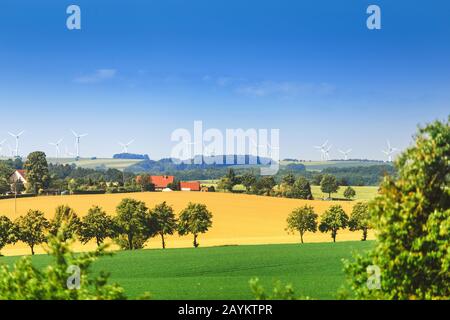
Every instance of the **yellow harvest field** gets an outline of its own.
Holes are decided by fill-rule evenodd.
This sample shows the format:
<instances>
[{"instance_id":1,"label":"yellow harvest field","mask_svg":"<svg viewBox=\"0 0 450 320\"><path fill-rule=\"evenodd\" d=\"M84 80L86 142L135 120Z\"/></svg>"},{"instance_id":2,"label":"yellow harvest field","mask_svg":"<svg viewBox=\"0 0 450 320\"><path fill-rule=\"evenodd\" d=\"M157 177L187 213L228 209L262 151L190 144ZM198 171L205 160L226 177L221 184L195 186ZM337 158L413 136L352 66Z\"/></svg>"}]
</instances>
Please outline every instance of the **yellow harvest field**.
<instances>
[{"instance_id":1,"label":"yellow harvest field","mask_svg":"<svg viewBox=\"0 0 450 320\"><path fill-rule=\"evenodd\" d=\"M323 213L329 206L339 203L349 215L354 202L337 202L314 200L312 201L227 193L171 192L148 192L144 193L120 194L56 196L17 199L17 214L13 214L15 209L14 199L0 200L0 215L5 215L12 219L24 214L30 209L38 209L44 212L49 219L53 217L55 209L58 205L66 204L74 208L79 216L85 215L91 206L98 205L102 207L111 215L115 215L115 208L123 198L128 197L143 201L151 208L158 203L164 201L173 206L177 214L190 202L205 203L213 215L213 227L205 234L200 235L199 240L201 246L256 244L299 243L299 236L287 234L285 230L287 215L295 208L306 204L313 205L319 215ZM192 237L174 235L167 238L167 248L192 247ZM29 249L24 243L18 243L13 246L6 246L1 252L6 255L14 255L29 254ZM330 234L316 233L307 233L304 238L305 242L327 242L332 240ZM345 230L338 233L337 241L350 240L359 240L362 233ZM160 238L156 237L148 240L147 247L152 248L160 248ZM74 249L80 251L94 249L95 243L84 245L75 243ZM40 253L44 252L44 248L37 248L36 252ZM373 238L373 234L369 234L369 238Z\"/></svg>"}]
</instances>

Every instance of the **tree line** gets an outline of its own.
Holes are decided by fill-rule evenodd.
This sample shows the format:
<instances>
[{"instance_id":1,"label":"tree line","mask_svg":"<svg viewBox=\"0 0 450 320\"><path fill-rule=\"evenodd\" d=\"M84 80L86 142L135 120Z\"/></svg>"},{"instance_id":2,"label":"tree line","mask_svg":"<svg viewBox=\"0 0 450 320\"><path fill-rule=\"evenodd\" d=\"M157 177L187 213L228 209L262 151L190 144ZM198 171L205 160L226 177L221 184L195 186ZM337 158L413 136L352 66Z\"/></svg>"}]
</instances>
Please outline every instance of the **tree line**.
<instances>
[{"instance_id":1,"label":"tree line","mask_svg":"<svg viewBox=\"0 0 450 320\"><path fill-rule=\"evenodd\" d=\"M65 241L76 237L83 245L94 239L99 247L108 238L113 239L121 248L126 250L141 249L150 238L157 236L161 238L162 248L166 248L165 236L177 233L182 236L187 235L193 235L193 247L199 247L198 236L208 231L212 226L212 214L204 204L198 203L189 203L176 217L173 207L164 202L158 204L150 210L144 202L129 198L124 198L116 208L116 216L111 217L100 206L92 206L81 219L72 208L66 205L57 206L53 219L48 220L41 210L29 210L25 215L18 217L14 222L5 216L0 216L0 250L8 244L14 244L18 241L22 241L30 247L32 255L36 246L47 242L49 236L56 236L59 230L64 230L62 237Z\"/></svg>"},{"instance_id":2,"label":"tree line","mask_svg":"<svg viewBox=\"0 0 450 320\"><path fill-rule=\"evenodd\" d=\"M258 176L251 172L246 172L240 175L237 174L234 169L230 168L225 176L221 178L218 184L218 189L230 192L235 192L236 185L243 185L245 193L261 195L313 200L313 195L311 189L311 182L303 176L297 176L291 173L288 173L279 178L272 176ZM340 185L337 178L330 174L323 174L319 183L322 192L328 194L330 200L333 193L338 192ZM347 186L344 192L344 197L349 200L355 198L356 192L352 187Z\"/></svg>"},{"instance_id":3,"label":"tree line","mask_svg":"<svg viewBox=\"0 0 450 320\"><path fill-rule=\"evenodd\" d=\"M368 231L371 227L369 209L367 203L359 202L354 205L350 216L345 212L341 205L334 205L327 209L321 217L320 224L318 221L318 215L312 206L307 205L294 209L289 215L287 219L287 226L286 230L290 233L299 232L301 243L303 243L303 237L306 232L311 232L315 233L318 229L321 232L326 233L330 232L334 243L336 239L338 231L347 228L351 231L362 231L362 239L364 242L367 238Z\"/></svg>"}]
</instances>

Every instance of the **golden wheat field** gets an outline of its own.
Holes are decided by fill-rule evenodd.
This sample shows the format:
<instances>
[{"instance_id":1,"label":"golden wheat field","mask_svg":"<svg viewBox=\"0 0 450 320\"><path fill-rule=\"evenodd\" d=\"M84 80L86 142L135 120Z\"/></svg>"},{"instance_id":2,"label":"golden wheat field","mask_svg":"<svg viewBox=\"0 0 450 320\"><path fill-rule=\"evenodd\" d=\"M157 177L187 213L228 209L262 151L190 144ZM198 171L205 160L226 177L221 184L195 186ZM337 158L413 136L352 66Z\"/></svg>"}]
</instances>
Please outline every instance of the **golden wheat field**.
<instances>
[{"instance_id":1,"label":"golden wheat field","mask_svg":"<svg viewBox=\"0 0 450 320\"><path fill-rule=\"evenodd\" d=\"M123 198L128 197L143 201L151 208L158 203L164 201L173 206L178 214L190 201L204 203L213 214L213 227L205 234L200 235L199 240L201 246L256 244L299 243L299 236L289 234L285 231L287 215L295 208L307 204L312 205L320 215L330 206L338 202L314 200L313 201L226 193L174 192L146 192L144 193L91 195L53 196L44 197L17 199L17 214L14 214L14 199L0 200L0 215L5 215L12 219L25 213L30 209L38 209L44 212L47 218L52 218L56 207L62 204L66 204L74 208L79 216L85 215L91 206L98 205L102 207L111 215L115 215L115 208ZM192 238L188 236L181 237L177 235L167 237L167 248L184 247L190 247L192 243ZM29 254L29 248L24 244L19 242L13 246L6 246L1 252L6 255L16 255ZM330 234L316 233L307 233L304 237L304 242L327 242L332 240ZM359 240L362 233L345 230L338 232L337 241L352 240ZM89 250L95 247L93 242L86 245L74 243L74 249L78 251ZM156 237L149 240L147 244L147 248L160 248L160 238ZM349 215L354 202L339 202L342 206ZM37 248L36 253L44 253L44 248ZM369 234L369 238L374 238L373 234ZM113 244L111 248L115 248Z\"/></svg>"}]
</instances>

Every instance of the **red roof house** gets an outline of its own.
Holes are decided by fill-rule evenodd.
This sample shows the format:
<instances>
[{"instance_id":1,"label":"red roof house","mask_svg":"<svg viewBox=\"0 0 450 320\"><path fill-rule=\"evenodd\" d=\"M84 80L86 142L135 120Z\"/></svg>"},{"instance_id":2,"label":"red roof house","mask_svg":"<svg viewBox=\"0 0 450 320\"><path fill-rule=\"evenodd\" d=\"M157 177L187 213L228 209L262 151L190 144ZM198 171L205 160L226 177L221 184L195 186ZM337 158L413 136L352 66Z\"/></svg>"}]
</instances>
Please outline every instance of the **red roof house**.
<instances>
[{"instance_id":1,"label":"red roof house","mask_svg":"<svg viewBox=\"0 0 450 320\"><path fill-rule=\"evenodd\" d=\"M10 177L10 182L13 183L19 182L25 184L27 183L26 174L26 170L16 170Z\"/></svg>"},{"instance_id":2,"label":"red roof house","mask_svg":"<svg viewBox=\"0 0 450 320\"><path fill-rule=\"evenodd\" d=\"M151 176L150 178L152 183L155 185L155 189L163 189L168 187L168 185L174 182L174 176Z\"/></svg>"},{"instance_id":3,"label":"red roof house","mask_svg":"<svg viewBox=\"0 0 450 320\"><path fill-rule=\"evenodd\" d=\"M201 186L199 181L184 181L180 182L180 187L181 191L199 191L201 190Z\"/></svg>"}]
</instances>

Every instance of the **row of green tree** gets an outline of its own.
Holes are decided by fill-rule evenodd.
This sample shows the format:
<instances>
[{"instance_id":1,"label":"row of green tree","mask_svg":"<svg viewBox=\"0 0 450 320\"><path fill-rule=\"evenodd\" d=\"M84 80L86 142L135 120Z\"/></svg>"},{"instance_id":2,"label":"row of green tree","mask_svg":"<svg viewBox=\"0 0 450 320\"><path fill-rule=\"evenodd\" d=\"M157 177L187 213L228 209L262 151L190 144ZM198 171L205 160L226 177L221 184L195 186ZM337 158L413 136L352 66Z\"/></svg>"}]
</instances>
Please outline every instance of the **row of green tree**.
<instances>
[{"instance_id":1,"label":"row of green tree","mask_svg":"<svg viewBox=\"0 0 450 320\"><path fill-rule=\"evenodd\" d=\"M287 219L287 231L292 233L297 232L300 234L301 243L303 243L303 237L306 232L311 232L315 233L318 229L321 232L326 233L330 232L334 243L335 241L339 230L344 229L348 227L351 231L362 231L362 239L364 242L367 238L368 231L371 227L370 220L370 215L367 203L359 202L354 205L350 217L340 205L334 205L327 209L321 217L320 224L318 221L318 214L315 212L313 207L308 205L294 209L289 215Z\"/></svg>"},{"instance_id":2,"label":"row of green tree","mask_svg":"<svg viewBox=\"0 0 450 320\"><path fill-rule=\"evenodd\" d=\"M127 198L122 200L116 209L116 216L110 217L101 207L95 206L91 207L86 215L80 219L74 210L68 206L62 205L57 207L54 217L50 221L45 217L44 213L38 210L30 210L24 215L12 222L7 216L0 216L0 250L6 245L21 241L29 246L33 255L35 246L46 243L49 235L56 236L59 230L64 226L64 232L63 237L65 241L77 237L81 243L85 244L94 239L99 246L108 238L112 239L123 249L131 250L143 248L147 240L155 236L161 236L162 248L166 247L165 236L178 232L179 235L193 235L194 239L193 243L194 247L199 247L198 238L199 234L205 233L212 225L212 214L203 203L189 203L186 208L182 210L177 218L172 207L165 202L158 204L153 209L148 209L145 203L134 199Z\"/></svg>"},{"instance_id":3,"label":"row of green tree","mask_svg":"<svg viewBox=\"0 0 450 320\"><path fill-rule=\"evenodd\" d=\"M307 178L289 173L281 177L279 180L273 176L258 176L251 172L246 172L241 175L237 175L235 171L230 168L225 176L221 178L218 184L218 189L230 192L234 191L236 186L241 185L245 188L245 192L249 194L253 194L312 200L313 196L311 189L311 183ZM322 192L328 194L330 199L333 193L338 192L340 186L336 177L329 174L321 175L320 187ZM344 192L344 197L349 200L353 199L356 195L356 191L352 187L348 186Z\"/></svg>"}]
</instances>

